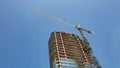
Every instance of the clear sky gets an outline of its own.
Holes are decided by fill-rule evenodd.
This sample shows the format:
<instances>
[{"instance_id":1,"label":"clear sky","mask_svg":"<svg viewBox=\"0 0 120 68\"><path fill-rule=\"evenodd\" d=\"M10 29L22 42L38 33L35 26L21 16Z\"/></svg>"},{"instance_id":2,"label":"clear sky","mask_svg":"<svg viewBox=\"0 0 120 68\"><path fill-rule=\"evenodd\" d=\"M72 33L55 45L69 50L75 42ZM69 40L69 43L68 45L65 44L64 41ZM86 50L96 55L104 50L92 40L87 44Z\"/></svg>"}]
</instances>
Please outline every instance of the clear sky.
<instances>
[{"instance_id":1,"label":"clear sky","mask_svg":"<svg viewBox=\"0 0 120 68\"><path fill-rule=\"evenodd\" d=\"M85 34L88 39L93 50L95 55L99 61L102 67L103 68L119 68L120 62L120 0L0 0L0 68L49 68L48 44L48 40L52 31L57 31L62 30L73 33L79 35L79 32L75 29L74 28L62 23L60 23L56 21L44 16L32 11L31 12L31 8L35 8L60 17L65 19L75 24L79 24L84 28L92 30L94 33L94 35L89 35L85 33Z\"/></svg>"}]
</instances>

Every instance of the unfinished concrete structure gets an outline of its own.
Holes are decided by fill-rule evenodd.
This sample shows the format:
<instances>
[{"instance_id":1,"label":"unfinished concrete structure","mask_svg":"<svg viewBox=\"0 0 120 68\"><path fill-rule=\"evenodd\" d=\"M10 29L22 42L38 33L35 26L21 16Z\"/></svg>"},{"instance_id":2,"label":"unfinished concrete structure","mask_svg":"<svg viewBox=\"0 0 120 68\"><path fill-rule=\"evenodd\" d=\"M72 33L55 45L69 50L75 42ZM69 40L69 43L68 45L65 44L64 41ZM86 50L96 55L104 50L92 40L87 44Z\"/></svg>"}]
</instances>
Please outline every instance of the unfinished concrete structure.
<instances>
[{"instance_id":1,"label":"unfinished concrete structure","mask_svg":"<svg viewBox=\"0 0 120 68\"><path fill-rule=\"evenodd\" d=\"M48 17L55 20L68 25L73 27L79 31L81 36L81 38L78 38L80 37L74 34L72 34L65 32L56 32L56 31L51 33L51 36L49 40L49 46L50 62L50 68L101 68L101 67L98 62L95 56L93 56L92 51L92 50L89 45L89 43L85 37L83 33L83 31L89 33L89 34L93 34L93 32L89 30L83 28L79 25L72 24L72 23L62 18L60 18L56 16L52 15L42 11L38 10L34 8L32 10L38 13Z\"/></svg>"},{"instance_id":2,"label":"unfinished concrete structure","mask_svg":"<svg viewBox=\"0 0 120 68\"><path fill-rule=\"evenodd\" d=\"M82 40L77 35L68 33L67 32L59 31L60 32L54 31L56 32L52 32L51 35L50 39L49 40L49 52L50 64L50 68L101 68L101 67L98 62L95 56L93 56L92 51L88 44L87 44Z\"/></svg>"}]
</instances>

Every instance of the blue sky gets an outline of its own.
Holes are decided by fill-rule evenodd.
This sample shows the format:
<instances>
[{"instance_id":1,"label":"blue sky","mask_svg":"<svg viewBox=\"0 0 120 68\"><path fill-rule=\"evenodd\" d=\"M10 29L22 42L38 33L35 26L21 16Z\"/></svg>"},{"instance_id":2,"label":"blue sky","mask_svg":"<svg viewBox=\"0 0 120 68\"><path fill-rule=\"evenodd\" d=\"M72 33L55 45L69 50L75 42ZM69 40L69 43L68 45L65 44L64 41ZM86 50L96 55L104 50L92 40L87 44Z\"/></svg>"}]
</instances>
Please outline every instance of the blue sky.
<instances>
[{"instance_id":1,"label":"blue sky","mask_svg":"<svg viewBox=\"0 0 120 68\"><path fill-rule=\"evenodd\" d=\"M98 59L102 67L103 68L119 68L120 62L120 34L120 7L120 1L118 0L0 0L0 68L49 68L48 44L48 40L52 31L57 31L62 30L73 33L79 35L79 32L75 29L74 28L58 22L49 18L32 11L31 12L31 8L35 8L60 17L65 19L75 24L79 24L84 28L92 30L94 33L93 35L89 35L85 33L86 37L87 37L94 52L94 54Z\"/></svg>"}]
</instances>

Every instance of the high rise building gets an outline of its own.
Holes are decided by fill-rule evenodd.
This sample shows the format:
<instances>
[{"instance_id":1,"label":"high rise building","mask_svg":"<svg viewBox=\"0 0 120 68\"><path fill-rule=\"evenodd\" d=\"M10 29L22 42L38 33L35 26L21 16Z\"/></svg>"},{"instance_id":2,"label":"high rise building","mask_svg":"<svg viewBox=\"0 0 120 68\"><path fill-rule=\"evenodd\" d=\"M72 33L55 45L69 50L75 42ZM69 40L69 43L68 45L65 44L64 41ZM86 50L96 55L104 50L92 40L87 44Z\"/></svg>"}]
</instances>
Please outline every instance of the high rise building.
<instances>
[{"instance_id":1,"label":"high rise building","mask_svg":"<svg viewBox=\"0 0 120 68\"><path fill-rule=\"evenodd\" d=\"M49 45L49 54L50 64L50 68L101 68L101 67L98 62L95 56L93 56L92 51L92 50L88 44L87 44L82 40L77 35L69 33L62 31L58 31L60 32L54 31L56 32L52 32L51 35L51 36L48 43Z\"/></svg>"}]
</instances>

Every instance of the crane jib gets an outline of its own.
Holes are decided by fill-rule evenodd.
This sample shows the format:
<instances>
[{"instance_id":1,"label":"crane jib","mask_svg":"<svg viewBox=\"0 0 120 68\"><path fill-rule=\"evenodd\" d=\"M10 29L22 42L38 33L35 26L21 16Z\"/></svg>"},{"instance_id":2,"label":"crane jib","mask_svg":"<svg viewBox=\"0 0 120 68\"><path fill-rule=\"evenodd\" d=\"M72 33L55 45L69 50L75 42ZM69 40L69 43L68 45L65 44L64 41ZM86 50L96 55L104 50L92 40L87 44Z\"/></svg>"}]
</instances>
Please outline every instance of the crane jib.
<instances>
[{"instance_id":1,"label":"crane jib","mask_svg":"<svg viewBox=\"0 0 120 68\"><path fill-rule=\"evenodd\" d=\"M82 32L83 31L87 32L91 34L93 34L93 32L89 30L87 30L83 28L82 28L78 25L72 24L71 22L67 21L64 19L58 17L44 12L36 9L34 8L32 8L32 11L34 11L38 13L53 19L62 23L64 23L70 26L74 27L78 30L79 30L81 35L86 42L87 42L87 40Z\"/></svg>"}]
</instances>

